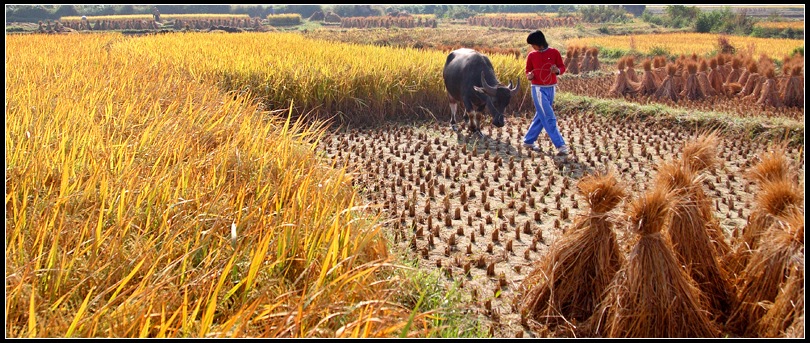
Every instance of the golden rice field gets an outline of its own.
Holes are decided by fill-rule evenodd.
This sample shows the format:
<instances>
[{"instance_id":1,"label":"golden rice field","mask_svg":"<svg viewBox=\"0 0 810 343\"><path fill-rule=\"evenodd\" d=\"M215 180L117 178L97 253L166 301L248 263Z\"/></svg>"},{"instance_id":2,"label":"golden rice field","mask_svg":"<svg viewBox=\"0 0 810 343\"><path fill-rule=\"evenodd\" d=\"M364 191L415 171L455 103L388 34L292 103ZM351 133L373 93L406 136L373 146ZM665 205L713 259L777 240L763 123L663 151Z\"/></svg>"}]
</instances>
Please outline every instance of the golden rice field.
<instances>
[{"instance_id":1,"label":"golden rice field","mask_svg":"<svg viewBox=\"0 0 810 343\"><path fill-rule=\"evenodd\" d=\"M756 28L773 29L777 29L781 30L790 28L796 30L804 30L805 25L804 21L780 21L778 22L758 22L754 24L755 29Z\"/></svg>"},{"instance_id":2,"label":"golden rice field","mask_svg":"<svg viewBox=\"0 0 810 343\"><path fill-rule=\"evenodd\" d=\"M725 37L731 45L742 51L753 51L753 56L764 54L773 59L780 59L786 55L790 55L794 49L804 46L804 41L796 39L763 38L723 35L704 33L666 33L658 34L587 37L571 39L567 41L568 45L576 45L595 46L606 49L634 50L645 54L649 54L656 49L665 49L670 55L690 55L694 53L701 55L712 55L717 53L718 38Z\"/></svg>"},{"instance_id":3,"label":"golden rice field","mask_svg":"<svg viewBox=\"0 0 810 343\"><path fill-rule=\"evenodd\" d=\"M412 310L419 297L417 284L403 289L402 268L394 268L376 217L367 214L345 169L321 163L314 149L324 132L320 125L286 121L283 115L272 115L248 93L228 92L217 80L230 75L249 85L252 78L269 86L304 85L318 74L343 75L351 70L325 70L326 65L302 63L318 61L300 53L287 56L253 54L258 46L276 46L288 52L318 44L286 35L275 36L256 34L236 36L189 34L167 40L160 37L125 38L118 34L7 36L5 153L6 157L6 289L5 326L8 337L356 337L424 335L441 322L430 308ZM313 82L313 88L295 92L328 92L335 90ZM289 105L298 99L287 92L279 101Z\"/></svg>"},{"instance_id":4,"label":"golden rice field","mask_svg":"<svg viewBox=\"0 0 810 343\"><path fill-rule=\"evenodd\" d=\"M161 21L181 19L184 20L217 20L244 19L248 19L251 17L247 14L161 14ZM153 20L154 18L152 14L134 14L130 15L113 15L91 16L86 16L87 21L117 21L140 20ZM82 17L80 16L66 16L59 19L63 22L72 21L80 21Z\"/></svg>"}]
</instances>

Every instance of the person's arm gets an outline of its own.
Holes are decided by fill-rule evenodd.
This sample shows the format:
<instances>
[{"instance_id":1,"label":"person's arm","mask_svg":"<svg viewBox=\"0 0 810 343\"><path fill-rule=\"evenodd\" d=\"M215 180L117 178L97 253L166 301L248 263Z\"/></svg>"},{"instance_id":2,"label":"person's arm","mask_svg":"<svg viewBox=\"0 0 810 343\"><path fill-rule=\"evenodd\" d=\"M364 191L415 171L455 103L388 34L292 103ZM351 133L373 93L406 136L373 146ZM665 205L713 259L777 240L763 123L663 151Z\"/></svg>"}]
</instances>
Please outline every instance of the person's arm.
<instances>
[{"instance_id":1,"label":"person's arm","mask_svg":"<svg viewBox=\"0 0 810 343\"><path fill-rule=\"evenodd\" d=\"M560 53L557 50L556 57L556 64L559 70L558 74L556 75L561 75L566 71L566 67L564 63Z\"/></svg>"}]
</instances>

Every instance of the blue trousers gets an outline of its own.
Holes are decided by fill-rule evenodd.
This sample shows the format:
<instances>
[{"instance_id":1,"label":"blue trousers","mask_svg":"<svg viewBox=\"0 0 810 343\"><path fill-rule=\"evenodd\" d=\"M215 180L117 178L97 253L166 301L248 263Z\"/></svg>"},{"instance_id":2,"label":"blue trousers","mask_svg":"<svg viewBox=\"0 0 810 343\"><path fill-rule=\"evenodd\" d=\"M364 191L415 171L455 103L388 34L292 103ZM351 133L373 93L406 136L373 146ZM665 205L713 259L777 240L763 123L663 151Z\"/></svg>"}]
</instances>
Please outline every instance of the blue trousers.
<instances>
[{"instance_id":1,"label":"blue trousers","mask_svg":"<svg viewBox=\"0 0 810 343\"><path fill-rule=\"evenodd\" d=\"M545 129L554 146L558 148L566 144L561 135L557 126L557 119L553 110L552 105L555 97L556 85L550 86L544 86L532 85L531 87L533 100L536 111L535 115L524 137L524 143L533 144L538 138L541 132Z\"/></svg>"}]
</instances>

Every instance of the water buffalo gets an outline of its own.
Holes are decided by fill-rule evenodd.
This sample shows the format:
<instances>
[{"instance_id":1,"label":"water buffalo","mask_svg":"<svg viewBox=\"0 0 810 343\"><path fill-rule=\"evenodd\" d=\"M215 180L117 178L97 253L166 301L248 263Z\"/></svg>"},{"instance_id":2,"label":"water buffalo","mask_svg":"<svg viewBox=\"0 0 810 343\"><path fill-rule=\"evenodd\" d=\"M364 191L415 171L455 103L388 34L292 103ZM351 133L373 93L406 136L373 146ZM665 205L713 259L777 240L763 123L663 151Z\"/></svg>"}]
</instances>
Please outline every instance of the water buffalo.
<instances>
[{"instance_id":1,"label":"water buffalo","mask_svg":"<svg viewBox=\"0 0 810 343\"><path fill-rule=\"evenodd\" d=\"M480 131L480 125L484 116L483 112L486 106L492 116L492 124L496 127L504 127L503 111L510 102L511 98L517 94L520 84L520 80L517 81L517 85L513 87L511 80L508 86L501 85L496 76L491 62L488 57L472 49L462 48L450 52L446 60L443 71L443 76L450 103L451 113L451 125L454 131L458 130L455 119L459 101L463 103L465 112L464 118L468 125L468 129L479 136L483 135Z\"/></svg>"}]
</instances>

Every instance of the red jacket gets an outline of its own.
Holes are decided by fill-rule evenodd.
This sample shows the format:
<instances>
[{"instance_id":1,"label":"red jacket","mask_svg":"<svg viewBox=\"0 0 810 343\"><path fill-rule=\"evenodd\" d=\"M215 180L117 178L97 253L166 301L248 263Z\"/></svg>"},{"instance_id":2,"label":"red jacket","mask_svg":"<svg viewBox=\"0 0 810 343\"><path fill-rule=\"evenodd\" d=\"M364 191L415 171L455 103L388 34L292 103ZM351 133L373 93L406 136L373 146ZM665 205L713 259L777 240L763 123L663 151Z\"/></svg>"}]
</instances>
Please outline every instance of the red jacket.
<instances>
[{"instance_id":1,"label":"red jacket","mask_svg":"<svg viewBox=\"0 0 810 343\"><path fill-rule=\"evenodd\" d=\"M533 50L527 54L525 73L533 72L534 78L530 81L534 85L555 85L557 82L557 76L551 72L551 66L555 65L560 69L560 76L565 72L566 68L560 53L557 49L549 47L544 50L539 51Z\"/></svg>"}]
</instances>

